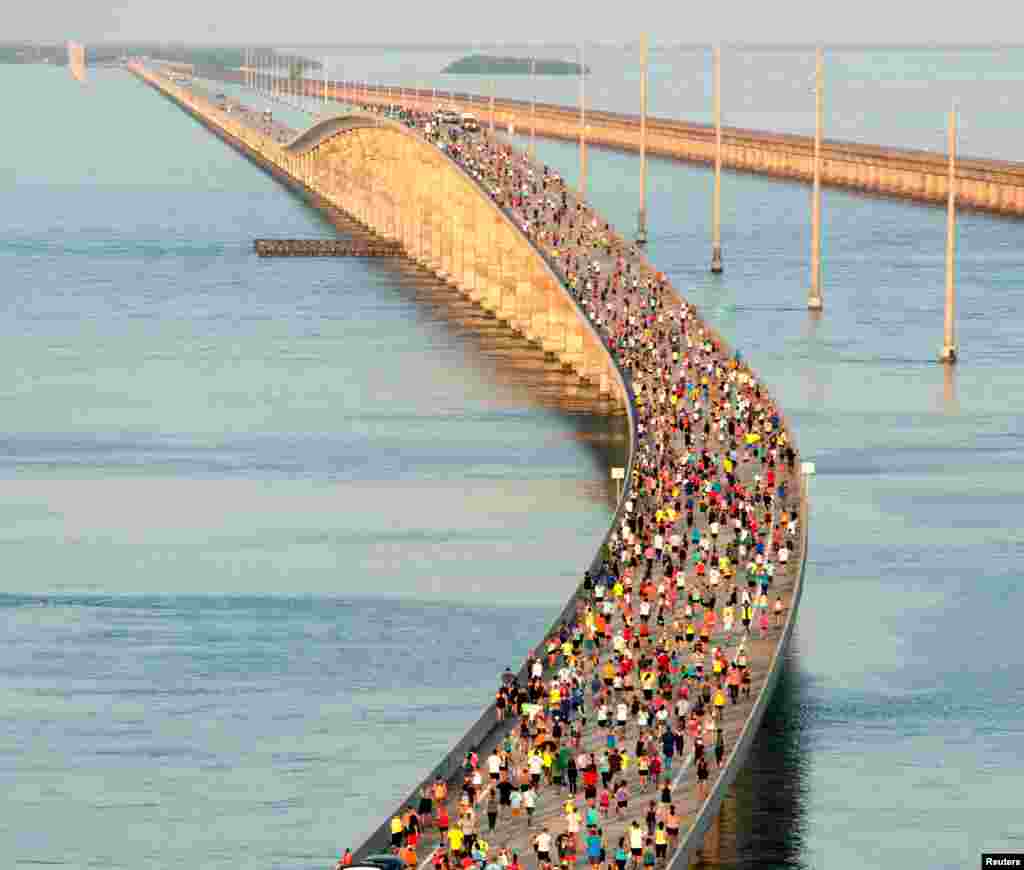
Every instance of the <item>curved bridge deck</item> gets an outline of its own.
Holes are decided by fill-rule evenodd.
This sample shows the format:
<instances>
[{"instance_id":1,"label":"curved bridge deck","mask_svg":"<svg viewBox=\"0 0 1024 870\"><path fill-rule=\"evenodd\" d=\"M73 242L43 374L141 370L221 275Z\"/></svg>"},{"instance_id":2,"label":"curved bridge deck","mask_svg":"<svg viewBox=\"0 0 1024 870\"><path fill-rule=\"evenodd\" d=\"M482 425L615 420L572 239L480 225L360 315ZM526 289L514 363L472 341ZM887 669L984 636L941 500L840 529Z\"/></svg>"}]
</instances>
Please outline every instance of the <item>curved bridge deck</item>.
<instances>
[{"instance_id":1,"label":"curved bridge deck","mask_svg":"<svg viewBox=\"0 0 1024 870\"><path fill-rule=\"evenodd\" d=\"M624 493L609 534L590 570L603 580L605 605L593 588L578 588L539 645L542 676L525 714L498 721L494 704L398 808L418 805L422 786L448 781L450 820L488 842L492 861L499 850L517 853L523 866L540 864L531 844L545 826L553 836L579 829L578 859L586 862L587 827L566 814L567 798L585 815L584 772L578 770L577 793L542 776L532 825L501 804L491 833L486 816L498 792L491 783L486 759L498 748L501 777L519 786L529 780L528 748L544 733L569 752L552 754L560 760L583 753L602 768L611 733L630 761L611 780L611 815L600 812L596 827L610 862L635 821L646 834L649 804L663 821L678 815L681 834L658 864L685 868L712 822L726 790L744 762L775 683L795 621L806 557L806 480L801 477L785 419L757 377L645 259L554 174L485 134L453 140L447 127L436 128L424 139L421 116L415 134L432 149L443 144L445 157L513 224L559 281L560 290L614 362L620 389L626 394L633 441ZM309 166L292 160L328 159L327 143L379 124L378 120L357 116L328 120L267 151L298 181L311 177ZM648 756L667 766L665 730L675 727L685 734L661 785L641 783L638 739L649 739ZM580 724L578 737L553 738L551 691L563 684L582 690L582 708L569 704L569 721ZM725 704L718 715L693 716L697 696L745 677L750 691ZM219 111L199 94L179 94L157 74L138 68L140 76L216 125ZM752 592L755 605L769 569L767 607L782 606L761 626L757 607L749 633L742 624L744 592ZM426 824L414 859L421 865L450 857L436 827ZM463 802L464 756L475 749L482 765L472 799ZM530 721L533 708L542 710L527 741L502 752L509 729ZM698 732L709 764L707 797L697 787L695 758ZM357 851L357 857L389 848L389 819ZM606 703L614 720L619 702L628 705L625 725L600 728L596 711ZM542 652L565 629L570 644L549 659ZM605 689L607 666L626 676ZM530 661L516 675L521 687L530 683ZM619 787L629 795L625 809L617 811ZM665 725L659 725L657 698L664 698ZM732 627L728 619L730 595L736 597ZM716 765L716 741L722 744L722 766ZM713 649L724 666L715 676ZM462 287L459 269L451 284ZM668 802L658 800L667 783Z\"/></svg>"}]
</instances>

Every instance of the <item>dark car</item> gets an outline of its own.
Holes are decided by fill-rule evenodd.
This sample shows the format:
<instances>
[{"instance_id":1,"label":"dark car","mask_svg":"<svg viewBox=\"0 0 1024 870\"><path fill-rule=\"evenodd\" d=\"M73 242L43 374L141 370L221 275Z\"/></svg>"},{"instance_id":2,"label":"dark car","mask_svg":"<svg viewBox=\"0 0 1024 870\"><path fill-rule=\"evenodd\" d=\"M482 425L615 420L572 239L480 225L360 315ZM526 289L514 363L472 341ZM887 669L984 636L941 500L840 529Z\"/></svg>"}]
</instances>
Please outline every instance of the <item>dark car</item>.
<instances>
[{"instance_id":1,"label":"dark car","mask_svg":"<svg viewBox=\"0 0 1024 870\"><path fill-rule=\"evenodd\" d=\"M397 855L383 854L374 854L366 857L360 863L364 865L368 865L379 868L382 870L404 870L405 864Z\"/></svg>"}]
</instances>

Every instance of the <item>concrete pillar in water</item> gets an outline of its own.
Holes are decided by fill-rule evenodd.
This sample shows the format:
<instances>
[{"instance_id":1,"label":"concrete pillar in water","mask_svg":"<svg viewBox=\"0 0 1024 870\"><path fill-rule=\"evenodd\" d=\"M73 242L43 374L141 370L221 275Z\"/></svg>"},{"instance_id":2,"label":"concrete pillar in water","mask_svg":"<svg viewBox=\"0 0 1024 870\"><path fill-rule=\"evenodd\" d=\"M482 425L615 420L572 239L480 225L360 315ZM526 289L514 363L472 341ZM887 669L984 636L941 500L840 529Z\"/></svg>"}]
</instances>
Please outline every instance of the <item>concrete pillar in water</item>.
<instances>
[{"instance_id":1,"label":"concrete pillar in water","mask_svg":"<svg viewBox=\"0 0 1024 870\"><path fill-rule=\"evenodd\" d=\"M720 273L723 269L721 242L721 200L722 137L721 124L721 46L715 45L713 53L713 101L715 132L715 164L713 193L712 254L710 269L711 273Z\"/></svg>"},{"instance_id":2,"label":"concrete pillar in water","mask_svg":"<svg viewBox=\"0 0 1024 870\"><path fill-rule=\"evenodd\" d=\"M638 244L643 245L647 243L647 221L646 204L647 170L647 87L648 65L648 49L647 34L643 33L641 37L640 48L640 63L641 67L640 80L640 201L638 213L638 226L636 240Z\"/></svg>"},{"instance_id":3,"label":"concrete pillar in water","mask_svg":"<svg viewBox=\"0 0 1024 870\"><path fill-rule=\"evenodd\" d=\"M810 310L821 310L823 306L821 280L821 148L823 113L823 50L820 46L816 52L815 98L816 106L816 116L813 169L811 278L807 304Z\"/></svg>"},{"instance_id":4,"label":"concrete pillar in water","mask_svg":"<svg viewBox=\"0 0 1024 870\"><path fill-rule=\"evenodd\" d=\"M956 170L955 165L956 143L956 113L954 108L949 112L948 147L949 154L948 175L947 230L946 237L946 269L943 346L940 356L942 362L952 364L956 362L958 354L955 339L955 245L956 223Z\"/></svg>"}]
</instances>

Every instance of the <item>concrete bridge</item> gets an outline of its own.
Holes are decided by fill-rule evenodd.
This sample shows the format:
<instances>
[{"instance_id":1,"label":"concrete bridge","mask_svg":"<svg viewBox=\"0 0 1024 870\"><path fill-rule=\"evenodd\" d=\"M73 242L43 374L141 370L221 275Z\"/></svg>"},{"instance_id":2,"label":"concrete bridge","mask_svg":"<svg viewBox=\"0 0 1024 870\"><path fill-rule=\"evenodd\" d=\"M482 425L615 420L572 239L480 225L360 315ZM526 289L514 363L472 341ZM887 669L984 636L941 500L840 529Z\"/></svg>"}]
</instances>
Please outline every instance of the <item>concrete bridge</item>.
<instances>
[{"instance_id":1,"label":"concrete bridge","mask_svg":"<svg viewBox=\"0 0 1024 870\"><path fill-rule=\"evenodd\" d=\"M577 299L568 291L558 263L522 229L476 178L416 131L400 123L356 112L321 121L282 144L256 113L234 104L228 112L192 88L185 88L142 64L131 64L130 70L199 120L206 127L325 210L340 209L381 237L398 241L410 257L598 387L630 426L630 450L624 479L634 481L641 414L628 377ZM782 668L801 597L807 548L807 492L805 475L797 480L801 528L795 560L778 573L772 590L785 600L785 623L749 642L753 695L727 710L722 722L729 749L724 765L713 774L709 795L698 798L692 788L677 788L687 772L686 763L674 781L684 822L683 836L667 863L675 870L685 868L714 827L723 798L746 760ZM415 803L421 786L439 778L456 782L461 775L463 758L470 748L489 751L508 730L492 703L445 757L435 764L399 807ZM652 275L653 268L634 247L612 232L613 248L629 259L640 275ZM627 485L601 549L590 567L597 569L626 516ZM555 636L562 621L576 621L583 588L575 589L544 638ZM387 820L356 850L357 857L388 848ZM505 841L524 855L529 852L528 835L506 819ZM711 327L697 320L701 343L718 345L728 357L728 346ZM538 815L542 824L559 817L559 801ZM741 365L742 384L759 380L745 363ZM621 834L623 822L606 820L609 836ZM589 724L587 740L597 740L597 725ZM774 424L778 431L789 431L783 417ZM528 678L525 663L518 676L522 685ZM676 304L683 301L668 287Z\"/></svg>"},{"instance_id":2,"label":"concrete bridge","mask_svg":"<svg viewBox=\"0 0 1024 870\"><path fill-rule=\"evenodd\" d=\"M943 205L948 195L947 155L935 152L827 139L822 144L821 181L824 185L931 204ZM538 137L576 142L580 140L580 111L576 107L509 99L492 99L479 94L454 92L438 95L428 90L331 80L327 84L327 98L352 105L368 106L388 102L408 108L430 111L437 100L459 112L472 112L484 123L506 129L510 123L522 135L534 130ZM722 126L722 164L725 168L810 183L813 177L814 137ZM1009 216L1024 216L1024 162L960 157L957 168L957 199L960 207ZM646 153L686 162L713 165L716 157L715 126L665 118L648 117ZM630 152L641 151L641 128L639 115L586 109L586 141L590 145ZM324 82L308 79L288 84L298 93L323 98ZM243 73L223 72L223 79L244 83Z\"/></svg>"},{"instance_id":3,"label":"concrete bridge","mask_svg":"<svg viewBox=\"0 0 1024 870\"><path fill-rule=\"evenodd\" d=\"M367 114L354 113L318 122L282 146L243 122L232 123L229 113L221 119L227 130L246 146L386 239L398 240L412 258L464 292L471 299L596 385L601 394L617 398L620 413L625 413L626 393L600 338L579 314L545 255L523 235L501 208L483 193L478 183L435 147L401 123ZM190 92L137 67L137 72L162 89L176 88L176 98L196 100ZM192 106L206 112L214 107Z\"/></svg>"}]
</instances>

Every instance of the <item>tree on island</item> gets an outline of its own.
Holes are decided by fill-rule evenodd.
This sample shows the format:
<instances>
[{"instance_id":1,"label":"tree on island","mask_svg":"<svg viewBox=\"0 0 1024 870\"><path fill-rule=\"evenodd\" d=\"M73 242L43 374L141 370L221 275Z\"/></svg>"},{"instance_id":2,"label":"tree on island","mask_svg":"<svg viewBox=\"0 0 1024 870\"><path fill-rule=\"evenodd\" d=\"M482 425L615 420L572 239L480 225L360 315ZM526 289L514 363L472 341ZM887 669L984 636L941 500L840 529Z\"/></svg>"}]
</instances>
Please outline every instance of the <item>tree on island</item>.
<instances>
[{"instance_id":1,"label":"tree on island","mask_svg":"<svg viewBox=\"0 0 1024 870\"><path fill-rule=\"evenodd\" d=\"M493 74L516 75L553 75L570 76L589 75L591 71L589 67L584 67L572 61L473 54L459 59L447 65L441 72L445 74L469 74L486 75Z\"/></svg>"}]
</instances>

